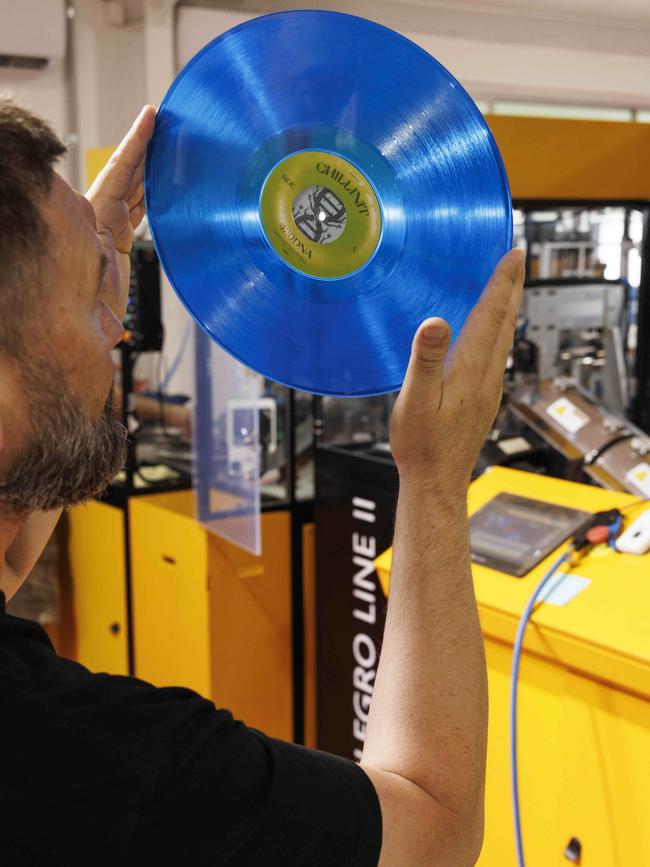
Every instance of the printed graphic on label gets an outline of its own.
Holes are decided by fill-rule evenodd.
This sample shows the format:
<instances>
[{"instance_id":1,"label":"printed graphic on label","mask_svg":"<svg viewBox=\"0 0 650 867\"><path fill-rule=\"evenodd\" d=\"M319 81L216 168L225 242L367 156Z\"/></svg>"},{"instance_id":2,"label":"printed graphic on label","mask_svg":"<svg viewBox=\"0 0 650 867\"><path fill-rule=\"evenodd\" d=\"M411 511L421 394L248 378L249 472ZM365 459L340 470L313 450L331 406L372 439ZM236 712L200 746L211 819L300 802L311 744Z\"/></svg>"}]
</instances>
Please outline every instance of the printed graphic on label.
<instances>
[{"instance_id":1,"label":"printed graphic on label","mask_svg":"<svg viewBox=\"0 0 650 867\"><path fill-rule=\"evenodd\" d=\"M632 469L626 475L626 479L634 485L642 493L644 497L650 498L650 464L646 462L641 462Z\"/></svg>"},{"instance_id":2,"label":"printed graphic on label","mask_svg":"<svg viewBox=\"0 0 650 867\"><path fill-rule=\"evenodd\" d=\"M324 278L341 278L357 271L372 258L381 234L381 209L375 192L370 182L361 171L343 158L331 153L316 151L300 151L282 160L270 173L265 182L260 199L260 214L265 234L272 247L285 262L306 275Z\"/></svg>"},{"instance_id":3,"label":"printed graphic on label","mask_svg":"<svg viewBox=\"0 0 650 867\"><path fill-rule=\"evenodd\" d=\"M589 417L574 404L566 398L560 398L548 406L547 413L568 432L574 434L584 427L590 421Z\"/></svg>"},{"instance_id":4,"label":"printed graphic on label","mask_svg":"<svg viewBox=\"0 0 650 867\"><path fill-rule=\"evenodd\" d=\"M292 208L293 217L297 227L312 243L327 244L336 240L343 233L346 223L346 210L342 201L329 188L322 186L312 186L299 193L294 200Z\"/></svg>"}]
</instances>

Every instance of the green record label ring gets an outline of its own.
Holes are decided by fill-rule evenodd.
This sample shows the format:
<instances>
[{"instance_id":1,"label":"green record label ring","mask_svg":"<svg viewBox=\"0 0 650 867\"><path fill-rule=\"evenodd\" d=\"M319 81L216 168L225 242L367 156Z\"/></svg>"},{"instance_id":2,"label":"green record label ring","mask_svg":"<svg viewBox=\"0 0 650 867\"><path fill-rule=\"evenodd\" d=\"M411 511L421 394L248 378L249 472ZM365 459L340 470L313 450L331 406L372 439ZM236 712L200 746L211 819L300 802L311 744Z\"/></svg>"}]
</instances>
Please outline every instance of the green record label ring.
<instances>
[{"instance_id":1,"label":"green record label ring","mask_svg":"<svg viewBox=\"0 0 650 867\"><path fill-rule=\"evenodd\" d=\"M374 255L381 233L381 212L377 196L370 182L360 170L343 158L332 153L317 151L300 151L282 160L268 175L262 191L260 205L261 220L268 241L282 259L301 273L319 278L342 278L362 268Z\"/></svg>"}]
</instances>

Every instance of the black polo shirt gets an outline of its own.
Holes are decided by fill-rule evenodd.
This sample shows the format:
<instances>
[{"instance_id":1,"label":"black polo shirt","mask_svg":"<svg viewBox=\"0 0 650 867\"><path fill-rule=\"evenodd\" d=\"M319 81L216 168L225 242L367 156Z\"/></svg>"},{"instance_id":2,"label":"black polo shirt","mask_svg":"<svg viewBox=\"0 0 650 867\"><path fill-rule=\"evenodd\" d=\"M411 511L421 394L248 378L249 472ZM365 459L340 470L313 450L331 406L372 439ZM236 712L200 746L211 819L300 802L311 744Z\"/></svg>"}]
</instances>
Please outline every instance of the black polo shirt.
<instances>
[{"instance_id":1,"label":"black polo shirt","mask_svg":"<svg viewBox=\"0 0 650 867\"><path fill-rule=\"evenodd\" d=\"M57 656L44 630L36 623L8 615L0 592L0 866L24 865L98 867L102 865L242 865L246 867L321 867L377 867L381 841L381 813L375 790L365 773L350 761L269 738L233 719L231 714L186 688L158 688L134 678L92 673L81 665Z\"/></svg>"}]
</instances>

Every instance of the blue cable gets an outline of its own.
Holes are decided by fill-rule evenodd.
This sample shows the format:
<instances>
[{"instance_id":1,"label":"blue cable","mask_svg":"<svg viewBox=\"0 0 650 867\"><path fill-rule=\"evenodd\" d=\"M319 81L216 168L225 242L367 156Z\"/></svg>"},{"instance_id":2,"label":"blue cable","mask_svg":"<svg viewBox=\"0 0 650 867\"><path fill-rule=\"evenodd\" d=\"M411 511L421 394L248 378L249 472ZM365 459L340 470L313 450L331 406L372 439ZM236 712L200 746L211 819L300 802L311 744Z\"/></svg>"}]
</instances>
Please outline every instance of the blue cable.
<instances>
[{"instance_id":1,"label":"blue cable","mask_svg":"<svg viewBox=\"0 0 650 867\"><path fill-rule=\"evenodd\" d=\"M519 793L517 758L517 709L519 669L524 635L527 624L531 616L536 602L541 592L548 583L557 573L563 564L571 558L573 547L563 553L544 576L536 587L528 602L519 622L514 643L511 676L510 715L511 745L511 781L514 825L518 863L519 867L525 867L522 838Z\"/></svg>"},{"instance_id":2,"label":"blue cable","mask_svg":"<svg viewBox=\"0 0 650 867\"><path fill-rule=\"evenodd\" d=\"M620 516L610 525L610 532L609 545L612 549L616 550L616 539L622 527L622 516L618 515Z\"/></svg>"}]
</instances>

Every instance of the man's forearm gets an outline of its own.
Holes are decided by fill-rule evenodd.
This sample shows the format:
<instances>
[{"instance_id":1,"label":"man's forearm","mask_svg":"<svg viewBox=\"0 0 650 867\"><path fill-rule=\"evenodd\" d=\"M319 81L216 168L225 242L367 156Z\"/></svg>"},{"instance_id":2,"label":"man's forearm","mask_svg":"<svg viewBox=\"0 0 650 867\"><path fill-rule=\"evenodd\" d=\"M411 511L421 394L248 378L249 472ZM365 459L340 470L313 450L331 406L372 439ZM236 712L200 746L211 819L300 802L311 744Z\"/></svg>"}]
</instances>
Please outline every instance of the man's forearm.
<instances>
[{"instance_id":1,"label":"man's forearm","mask_svg":"<svg viewBox=\"0 0 650 867\"><path fill-rule=\"evenodd\" d=\"M380 862L381 867L432 865L439 867L465 867L476 862L482 844L484 781L487 732L487 692L484 650L471 577L466 499L471 474L502 397L503 377L523 295L524 259L520 251L512 251L501 260L449 352L452 336L449 325L435 316L424 321L415 335L404 383L391 414L390 445L400 476L388 615L361 763L379 795L386 832Z\"/></svg>"},{"instance_id":2,"label":"man's forearm","mask_svg":"<svg viewBox=\"0 0 650 867\"><path fill-rule=\"evenodd\" d=\"M417 785L448 810L457 815L468 831L481 829L487 729L487 687L483 645L471 576L465 496L445 496L423 483L402 485L397 509L388 612L380 664L375 685L362 762L401 775Z\"/></svg>"}]
</instances>

